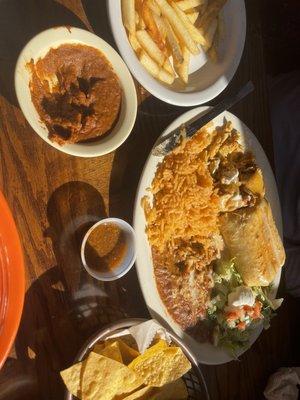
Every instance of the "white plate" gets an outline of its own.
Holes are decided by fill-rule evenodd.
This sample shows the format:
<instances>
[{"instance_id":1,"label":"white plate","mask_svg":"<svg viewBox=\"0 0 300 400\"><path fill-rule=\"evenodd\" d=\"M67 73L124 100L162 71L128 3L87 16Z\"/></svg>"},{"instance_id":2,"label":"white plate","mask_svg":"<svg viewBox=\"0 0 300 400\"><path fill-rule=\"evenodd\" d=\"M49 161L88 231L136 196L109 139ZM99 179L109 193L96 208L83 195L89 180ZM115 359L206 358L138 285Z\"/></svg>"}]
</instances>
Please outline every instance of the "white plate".
<instances>
[{"instance_id":1,"label":"white plate","mask_svg":"<svg viewBox=\"0 0 300 400\"><path fill-rule=\"evenodd\" d=\"M200 343L196 341L190 336L182 331L178 324L176 324L168 313L158 293L154 276L151 251L145 231L146 223L144 212L141 206L141 201L142 197L150 194L147 190L151 185L158 163L163 159L152 156L150 153L141 176L136 196L134 214L134 228L138 239L137 244L137 252L136 267L140 283L146 304L152 317L158 319L160 323L173 329L176 334L180 336L191 349L200 363L209 364L220 364L228 362L234 359L224 350L214 346L209 343ZM266 190L266 198L270 203L275 221L279 232L282 238L282 221L280 205L275 179L268 160L260 144L254 135L246 125L234 115L229 112L225 112L213 120L216 126L222 125L224 116L227 120L232 121L233 125L241 134L241 138L245 148L250 150L254 153L258 166L262 169L263 173ZM198 113L207 110L209 107L199 107L185 113L174 121L163 133L162 136L168 133L193 117ZM275 298L280 281L281 271L280 269L274 281L273 292L272 294ZM254 332L250 341L250 347L262 331L262 326L259 326ZM238 353L239 356L246 351L246 348Z\"/></svg>"},{"instance_id":2,"label":"white plate","mask_svg":"<svg viewBox=\"0 0 300 400\"><path fill-rule=\"evenodd\" d=\"M127 139L134 125L137 111L137 100L135 86L132 77L125 64L119 55L112 47L99 37L92 33L81 29L70 27L55 27L42 32L29 41L21 53L16 64L15 77L15 85L16 93L21 109L30 125L41 138L56 149L68 154L84 157L94 157L106 154L116 149ZM35 62L38 58L45 56L52 46L54 48L67 43L88 45L97 49L104 54L111 64L115 72L119 79L122 89L122 100L120 113L117 123L109 135L94 142L86 143L67 144L63 146L51 141L48 137L48 129L40 120L40 118L32 102L29 86L31 74L26 65L32 58Z\"/></svg>"},{"instance_id":3,"label":"white plate","mask_svg":"<svg viewBox=\"0 0 300 400\"><path fill-rule=\"evenodd\" d=\"M107 4L110 23L114 39L123 58L132 73L139 82L145 88L152 94L158 98L168 103L183 106L193 106L202 104L214 98L225 89L233 77L239 64L242 54L244 46L246 33L246 18L245 5L243 0L228 0L221 13L221 18L223 29L221 36L218 51L220 61L215 64L208 60L202 51L199 55L193 56L191 60L189 82L185 87L176 79L174 83L170 86L164 84L153 78L144 68L140 63L128 40L126 32L122 22L121 4L121 0L107 0Z\"/></svg>"}]
</instances>

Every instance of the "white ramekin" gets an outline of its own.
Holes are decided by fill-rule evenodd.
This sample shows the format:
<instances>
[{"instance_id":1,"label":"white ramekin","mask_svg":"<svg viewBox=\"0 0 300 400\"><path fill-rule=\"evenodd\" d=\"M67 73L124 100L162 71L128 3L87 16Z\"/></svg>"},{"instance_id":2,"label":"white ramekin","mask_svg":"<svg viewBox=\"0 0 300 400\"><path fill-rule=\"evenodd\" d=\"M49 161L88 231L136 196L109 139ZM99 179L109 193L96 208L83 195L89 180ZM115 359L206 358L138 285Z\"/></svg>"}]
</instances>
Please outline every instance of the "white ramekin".
<instances>
[{"instance_id":1,"label":"white ramekin","mask_svg":"<svg viewBox=\"0 0 300 400\"><path fill-rule=\"evenodd\" d=\"M102 281L112 281L120 278L126 274L130 270L134 264L136 257L135 234L134 230L126 221L116 218L105 218L95 224L88 230L83 239L81 247L81 259L84 267L89 274L95 278ZM126 254L123 261L120 266L116 268L111 271L105 272L97 271L89 266L87 264L85 256L85 249L88 238L90 235L98 226L107 223L113 223L117 225L125 234L126 243L127 249Z\"/></svg>"}]
</instances>

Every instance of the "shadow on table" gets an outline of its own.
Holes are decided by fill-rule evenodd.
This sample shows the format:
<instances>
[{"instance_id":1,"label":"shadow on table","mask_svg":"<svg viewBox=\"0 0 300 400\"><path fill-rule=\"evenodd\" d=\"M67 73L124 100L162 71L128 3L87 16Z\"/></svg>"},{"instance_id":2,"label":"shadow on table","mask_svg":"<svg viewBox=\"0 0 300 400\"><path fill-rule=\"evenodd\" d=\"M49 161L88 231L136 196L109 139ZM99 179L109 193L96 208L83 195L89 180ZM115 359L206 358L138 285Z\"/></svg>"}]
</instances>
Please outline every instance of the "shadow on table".
<instances>
[{"instance_id":1,"label":"shadow on table","mask_svg":"<svg viewBox=\"0 0 300 400\"><path fill-rule=\"evenodd\" d=\"M29 373L22 368L22 363L14 358L9 357L6 361L1 370L0 379L0 400L37 400L41 398L38 393L37 388L37 384L35 376Z\"/></svg>"},{"instance_id":2,"label":"shadow on table","mask_svg":"<svg viewBox=\"0 0 300 400\"><path fill-rule=\"evenodd\" d=\"M113 282L99 282L88 275L82 266L80 256L80 245L84 234L93 223L106 216L104 204L101 194L92 186L83 182L68 182L54 191L49 200L47 210L49 226L45 233L45 240L51 239L57 265L50 268L33 283L26 293L23 315L16 341L16 347L17 361L23 364L26 375L37 382L37 391L41 399L62 399L64 388L58 372L70 365L84 342L99 329L109 323L126 317L126 289L124 289L124 280L120 279L117 284Z\"/></svg>"},{"instance_id":3,"label":"shadow on table","mask_svg":"<svg viewBox=\"0 0 300 400\"><path fill-rule=\"evenodd\" d=\"M41 31L55 26L66 25L84 28L82 21L78 18L69 10L55 1L51 0L0 0L0 69L1 73L0 78L0 94L4 96L9 102L15 105L17 104L14 88L14 72L17 59L22 49L29 40Z\"/></svg>"}]
</instances>

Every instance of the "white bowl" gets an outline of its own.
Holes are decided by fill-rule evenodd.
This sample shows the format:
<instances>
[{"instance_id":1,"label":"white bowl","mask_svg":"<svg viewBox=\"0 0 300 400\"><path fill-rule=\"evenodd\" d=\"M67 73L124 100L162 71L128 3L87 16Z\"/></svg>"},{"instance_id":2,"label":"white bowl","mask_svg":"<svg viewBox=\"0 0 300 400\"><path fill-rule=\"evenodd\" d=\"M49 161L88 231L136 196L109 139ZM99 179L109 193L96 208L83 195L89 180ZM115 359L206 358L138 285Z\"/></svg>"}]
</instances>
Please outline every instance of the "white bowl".
<instances>
[{"instance_id":1,"label":"white bowl","mask_svg":"<svg viewBox=\"0 0 300 400\"><path fill-rule=\"evenodd\" d=\"M202 104L214 98L225 89L235 73L240 61L244 47L246 32L246 18L245 5L243 0L228 0L221 13L222 26L224 31L221 36L218 51L220 60L216 65L206 58L203 51L198 55L191 58L189 81L185 87L176 79L174 83L170 86L165 85L152 77L144 68L140 63L128 40L126 32L122 22L121 4L121 0L107 0L107 4L110 23L114 38L120 52L124 60L132 73L139 82L145 89L158 98L168 103L181 106L193 106Z\"/></svg>"},{"instance_id":2,"label":"white bowl","mask_svg":"<svg viewBox=\"0 0 300 400\"><path fill-rule=\"evenodd\" d=\"M105 218L93 225L86 233L82 242L81 249L81 259L84 267L89 274L95 278L102 281L112 281L120 278L126 274L132 267L136 259L135 233L133 229L126 221L116 218ZM127 249L126 254L123 261L119 267L115 268L111 271L107 272L96 271L96 270L89 267L86 261L85 254L85 247L89 236L98 226L107 223L113 223L117 225L125 234L126 245Z\"/></svg>"},{"instance_id":3,"label":"white bowl","mask_svg":"<svg viewBox=\"0 0 300 400\"><path fill-rule=\"evenodd\" d=\"M49 144L59 150L65 153L77 156L86 157L94 157L106 154L118 148L126 139L129 135L135 122L137 110L137 97L134 83L131 75L122 59L114 49L102 39L92 33L81 29L70 27L59 27L48 29L32 38L22 51L17 61L15 73L15 88L17 97L21 108L28 122L38 135ZM78 43L91 46L101 51L110 62L116 74L119 78L122 89L122 100L120 113L118 121L111 133L107 136L94 142L86 143L68 144L61 146L48 138L48 129L40 120L40 118L32 102L29 86L31 74L26 65L32 58L35 62L38 58L45 56L51 47L56 47L66 43Z\"/></svg>"}]
</instances>

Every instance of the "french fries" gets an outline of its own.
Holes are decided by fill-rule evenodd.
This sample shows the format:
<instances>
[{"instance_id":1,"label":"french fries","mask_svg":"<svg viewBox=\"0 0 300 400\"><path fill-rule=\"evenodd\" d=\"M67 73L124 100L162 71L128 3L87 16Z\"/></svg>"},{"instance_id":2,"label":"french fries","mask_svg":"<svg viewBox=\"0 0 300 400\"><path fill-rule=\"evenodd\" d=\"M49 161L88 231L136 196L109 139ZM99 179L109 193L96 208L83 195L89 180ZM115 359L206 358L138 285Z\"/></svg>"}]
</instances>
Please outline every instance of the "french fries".
<instances>
[{"instance_id":1,"label":"french fries","mask_svg":"<svg viewBox=\"0 0 300 400\"><path fill-rule=\"evenodd\" d=\"M142 14L139 19L139 22L137 26L139 30L144 30L146 29L146 25L144 20L142 16Z\"/></svg>"},{"instance_id":2,"label":"french fries","mask_svg":"<svg viewBox=\"0 0 300 400\"><path fill-rule=\"evenodd\" d=\"M208 4L206 8L204 13L202 14L198 24L197 25L197 26L200 30L201 28L205 30L212 22L215 18L217 18L220 11L222 7L223 7L227 0L211 0Z\"/></svg>"},{"instance_id":3,"label":"french fries","mask_svg":"<svg viewBox=\"0 0 300 400\"><path fill-rule=\"evenodd\" d=\"M166 35L167 43L173 56L173 62L179 64L183 62L183 57L181 49L173 30L168 21L164 19L162 19L166 31Z\"/></svg>"},{"instance_id":4,"label":"french fries","mask_svg":"<svg viewBox=\"0 0 300 400\"><path fill-rule=\"evenodd\" d=\"M156 0L147 0L147 4L148 6L155 15L160 16L161 14L160 9L155 1Z\"/></svg>"},{"instance_id":5,"label":"french fries","mask_svg":"<svg viewBox=\"0 0 300 400\"><path fill-rule=\"evenodd\" d=\"M174 82L174 75L169 73L164 69L160 69L159 72L158 76L157 78L162 81L170 85Z\"/></svg>"},{"instance_id":6,"label":"french fries","mask_svg":"<svg viewBox=\"0 0 300 400\"><path fill-rule=\"evenodd\" d=\"M166 59L166 60L163 66L164 70L170 74L174 76L174 71L171 64L170 65L169 59Z\"/></svg>"},{"instance_id":7,"label":"french fries","mask_svg":"<svg viewBox=\"0 0 300 400\"><path fill-rule=\"evenodd\" d=\"M183 60L182 63L177 63L175 60L174 65L175 71L176 71L178 75L185 84L189 83L188 82L189 63L190 61L190 54L189 50L185 47L184 47L182 52L183 56Z\"/></svg>"},{"instance_id":8,"label":"french fries","mask_svg":"<svg viewBox=\"0 0 300 400\"><path fill-rule=\"evenodd\" d=\"M141 14L142 10L142 8L144 0L135 0L135 8L139 15Z\"/></svg>"},{"instance_id":9,"label":"french fries","mask_svg":"<svg viewBox=\"0 0 300 400\"><path fill-rule=\"evenodd\" d=\"M125 27L130 33L134 33L135 29L135 0L122 0L122 10L123 22Z\"/></svg>"},{"instance_id":10,"label":"french fries","mask_svg":"<svg viewBox=\"0 0 300 400\"><path fill-rule=\"evenodd\" d=\"M171 2L171 4L175 11L178 16L188 31L192 38L195 42L200 44L203 46L208 46L204 37L196 27L192 24L187 16L184 11L183 12L175 2Z\"/></svg>"},{"instance_id":11,"label":"french fries","mask_svg":"<svg viewBox=\"0 0 300 400\"><path fill-rule=\"evenodd\" d=\"M135 52L138 52L141 48L141 47L137 38L135 34L129 33L128 38L131 45L131 46Z\"/></svg>"},{"instance_id":12,"label":"french fries","mask_svg":"<svg viewBox=\"0 0 300 400\"><path fill-rule=\"evenodd\" d=\"M185 11L195 7L200 6L203 4L204 0L179 0L181 1L177 1L178 8L179 6L181 10Z\"/></svg>"},{"instance_id":13,"label":"french fries","mask_svg":"<svg viewBox=\"0 0 300 400\"><path fill-rule=\"evenodd\" d=\"M157 77L159 73L159 68L158 64L154 61L153 60L145 51L141 51L139 54L139 59L141 63L147 70L152 76Z\"/></svg>"},{"instance_id":14,"label":"french fries","mask_svg":"<svg viewBox=\"0 0 300 400\"><path fill-rule=\"evenodd\" d=\"M180 41L186 45L192 54L199 54L199 49L194 41L190 35L190 33L177 15L173 8L169 4L166 0L156 0L156 1L160 8L162 14L169 22Z\"/></svg>"},{"instance_id":15,"label":"french fries","mask_svg":"<svg viewBox=\"0 0 300 400\"><path fill-rule=\"evenodd\" d=\"M188 83L190 60L192 56L197 56L201 50L205 51L212 62L218 62L217 39L221 32L220 11L227 0L122 0L122 13L123 23L127 31L130 44L144 68L155 78L171 86L177 76L184 85Z\"/></svg>"},{"instance_id":16,"label":"french fries","mask_svg":"<svg viewBox=\"0 0 300 400\"><path fill-rule=\"evenodd\" d=\"M174 80L174 75L169 73L164 69L159 67L158 65L145 51L141 51L139 54L139 59L141 63L152 76L168 84L172 84Z\"/></svg>"},{"instance_id":17,"label":"french fries","mask_svg":"<svg viewBox=\"0 0 300 400\"><path fill-rule=\"evenodd\" d=\"M164 41L165 42L167 34L167 30L164 22L161 16L154 13L153 12L153 17L162 37Z\"/></svg>"},{"instance_id":18,"label":"french fries","mask_svg":"<svg viewBox=\"0 0 300 400\"><path fill-rule=\"evenodd\" d=\"M150 35L153 39L162 52L164 49L164 42L161 34L155 22L154 16L151 10L146 2L144 2L142 6L142 16L146 26L147 31L148 30Z\"/></svg>"},{"instance_id":19,"label":"french fries","mask_svg":"<svg viewBox=\"0 0 300 400\"><path fill-rule=\"evenodd\" d=\"M141 46L151 57L156 62L161 66L164 64L166 58L164 54L159 48L150 35L146 30L140 30L136 32L137 41L138 40Z\"/></svg>"},{"instance_id":20,"label":"french fries","mask_svg":"<svg viewBox=\"0 0 300 400\"><path fill-rule=\"evenodd\" d=\"M135 25L139 25L139 19L140 19L139 15L137 11L135 11Z\"/></svg>"},{"instance_id":21,"label":"french fries","mask_svg":"<svg viewBox=\"0 0 300 400\"><path fill-rule=\"evenodd\" d=\"M196 21L197 20L199 15L199 11L192 9L193 10L188 10L188 12L186 14L192 24L194 25Z\"/></svg>"}]
</instances>

